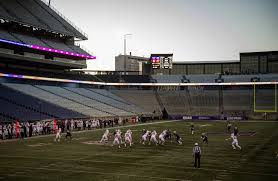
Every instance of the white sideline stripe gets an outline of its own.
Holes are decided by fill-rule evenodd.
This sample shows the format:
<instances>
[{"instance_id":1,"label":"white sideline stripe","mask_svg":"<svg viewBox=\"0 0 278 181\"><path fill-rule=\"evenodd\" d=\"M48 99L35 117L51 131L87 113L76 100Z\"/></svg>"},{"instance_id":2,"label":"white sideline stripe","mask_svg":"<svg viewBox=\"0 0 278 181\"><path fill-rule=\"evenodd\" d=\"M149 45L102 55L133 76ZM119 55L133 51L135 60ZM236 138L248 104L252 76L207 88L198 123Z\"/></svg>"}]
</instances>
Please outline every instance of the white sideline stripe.
<instances>
[{"instance_id":1,"label":"white sideline stripe","mask_svg":"<svg viewBox=\"0 0 278 181\"><path fill-rule=\"evenodd\" d=\"M149 176L151 177L140 175L127 174L119 173L114 173L102 172L92 171L78 170L66 169L62 169L44 168L27 167L9 166L3 166L6 168L13 168L13 169L17 168L21 168L23 170L29 169L32 170L39 170L54 171L58 173L59 172L64 171L62 172L79 173L97 174L102 175L114 175L121 176L134 177L150 179L168 180L181 181L187 181L187 180L171 178L161 177L155 177Z\"/></svg>"},{"instance_id":2,"label":"white sideline stripe","mask_svg":"<svg viewBox=\"0 0 278 181\"><path fill-rule=\"evenodd\" d=\"M35 157L16 156L0 156L1 159L1 157L8 158L6 157L13 158L22 158L31 159L46 160L69 161L78 161L82 162L101 163L106 163L121 164L130 165L145 166L149 166L149 164L139 163L118 162L112 161L104 161L88 160L84 160L84 158L78 159L65 159L53 158L47 157L49 158ZM225 170L210 168L198 168L199 170L210 171L219 171L232 173L236 173L252 175L265 176L269 176L278 177L278 174L272 174L258 173L239 171L229 170ZM187 169L191 169L195 170L195 168L191 167L178 167L170 165L164 164L166 165L161 165L157 164L152 166L160 167L173 168Z\"/></svg>"},{"instance_id":3,"label":"white sideline stripe","mask_svg":"<svg viewBox=\"0 0 278 181\"><path fill-rule=\"evenodd\" d=\"M159 124L173 122L186 121L184 120L172 120L168 121L162 121L147 123L142 123L130 125L121 126L111 127L96 129L89 130L75 131L71 132L72 134L76 134L90 132L98 131L103 130L110 129L108 130L114 129L130 127L142 126L146 125ZM54 134L49 134L47 135L41 135L35 136L24 138L24 140L39 138L50 137L50 136L52 137L56 135ZM19 141L23 141L23 140L19 138L17 139L6 139L2 141L4 142ZM61 134L63 135L67 134L65 133Z\"/></svg>"}]
</instances>

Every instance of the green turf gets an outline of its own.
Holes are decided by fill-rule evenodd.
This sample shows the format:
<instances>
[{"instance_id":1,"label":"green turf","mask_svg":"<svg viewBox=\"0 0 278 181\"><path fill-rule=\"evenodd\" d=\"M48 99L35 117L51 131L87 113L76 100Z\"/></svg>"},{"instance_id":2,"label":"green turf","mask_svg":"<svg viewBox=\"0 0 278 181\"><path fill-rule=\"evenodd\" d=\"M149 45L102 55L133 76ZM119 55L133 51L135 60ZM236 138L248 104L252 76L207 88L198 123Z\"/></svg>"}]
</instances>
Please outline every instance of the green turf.
<instances>
[{"instance_id":1,"label":"green turf","mask_svg":"<svg viewBox=\"0 0 278 181\"><path fill-rule=\"evenodd\" d=\"M201 142L200 135L203 132L214 132L218 133L225 132L226 123L216 122L195 122L195 136L190 135L190 123L184 121L180 122L175 122L132 127L135 144L132 148L124 148L118 149L117 147L94 145L88 145L81 142L99 140L104 130L90 131L72 135L76 139L69 142L62 139L61 143L53 143L53 136L1 143L0 146L0 180L52 180L65 180L69 181L88 180L132 180L136 181L159 180L253 180L278 180L278 159L275 154L278 149L278 122L249 122L235 123L239 128L240 131L254 131L257 133L252 136L239 136L239 144L243 147L242 151L236 150L232 150L231 141L224 140L230 135L209 135L209 145L200 144L203 152L201 160L201 168L197 169L193 168L192 147L195 142ZM156 129L159 133L164 129L169 128L178 132L183 137L183 145L167 142L165 146L145 145L138 144L140 132L143 128L151 130ZM34 147L37 143L45 143L46 145ZM123 128L123 132L128 128Z\"/></svg>"}]
</instances>

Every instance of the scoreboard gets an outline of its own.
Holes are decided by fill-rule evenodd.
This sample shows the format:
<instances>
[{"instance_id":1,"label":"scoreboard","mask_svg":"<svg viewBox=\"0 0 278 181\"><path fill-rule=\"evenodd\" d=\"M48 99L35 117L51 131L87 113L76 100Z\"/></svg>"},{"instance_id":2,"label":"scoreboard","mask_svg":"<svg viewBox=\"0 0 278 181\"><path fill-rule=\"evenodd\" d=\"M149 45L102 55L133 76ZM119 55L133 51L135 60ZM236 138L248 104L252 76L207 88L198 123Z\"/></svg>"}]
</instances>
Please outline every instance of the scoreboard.
<instances>
[{"instance_id":1,"label":"scoreboard","mask_svg":"<svg viewBox=\"0 0 278 181\"><path fill-rule=\"evenodd\" d=\"M151 54L150 60L152 64L152 68L155 69L172 69L173 55L174 54Z\"/></svg>"}]
</instances>

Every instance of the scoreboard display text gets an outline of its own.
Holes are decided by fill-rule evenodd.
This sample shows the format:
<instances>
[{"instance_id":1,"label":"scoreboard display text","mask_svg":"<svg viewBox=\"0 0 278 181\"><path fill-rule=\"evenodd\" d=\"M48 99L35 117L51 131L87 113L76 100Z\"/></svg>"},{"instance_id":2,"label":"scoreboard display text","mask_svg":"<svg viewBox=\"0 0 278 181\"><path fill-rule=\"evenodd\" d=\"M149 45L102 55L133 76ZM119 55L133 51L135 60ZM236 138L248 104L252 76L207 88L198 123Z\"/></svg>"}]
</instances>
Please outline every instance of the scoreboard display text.
<instances>
[{"instance_id":1,"label":"scoreboard display text","mask_svg":"<svg viewBox=\"0 0 278 181\"><path fill-rule=\"evenodd\" d=\"M152 64L152 68L155 69L172 69L173 54L152 54L150 59Z\"/></svg>"}]
</instances>

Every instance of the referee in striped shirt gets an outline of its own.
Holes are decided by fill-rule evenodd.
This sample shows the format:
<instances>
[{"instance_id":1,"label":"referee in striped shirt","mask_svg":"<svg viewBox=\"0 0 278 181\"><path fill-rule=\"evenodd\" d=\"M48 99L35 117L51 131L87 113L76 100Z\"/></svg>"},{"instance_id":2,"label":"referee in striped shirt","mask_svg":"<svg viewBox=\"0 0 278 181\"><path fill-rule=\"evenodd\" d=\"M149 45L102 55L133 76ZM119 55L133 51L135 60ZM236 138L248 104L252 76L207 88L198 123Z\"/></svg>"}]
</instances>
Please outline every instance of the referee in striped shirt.
<instances>
[{"instance_id":1,"label":"referee in striped shirt","mask_svg":"<svg viewBox=\"0 0 278 181\"><path fill-rule=\"evenodd\" d=\"M197 167L200 168L200 161L201 153L201 149L198 145L198 143L195 143L195 146L193 148L193 157L195 158L194 167L197 168Z\"/></svg>"}]
</instances>

